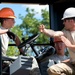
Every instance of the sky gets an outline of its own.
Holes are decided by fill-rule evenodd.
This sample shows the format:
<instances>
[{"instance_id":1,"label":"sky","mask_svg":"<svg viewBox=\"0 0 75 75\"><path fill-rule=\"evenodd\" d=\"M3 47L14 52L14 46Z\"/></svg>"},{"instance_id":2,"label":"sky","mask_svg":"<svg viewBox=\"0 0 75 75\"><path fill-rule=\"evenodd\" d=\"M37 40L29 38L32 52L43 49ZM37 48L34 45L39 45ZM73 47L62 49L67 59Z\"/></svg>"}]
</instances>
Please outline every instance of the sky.
<instances>
[{"instance_id":1,"label":"sky","mask_svg":"<svg viewBox=\"0 0 75 75\"><path fill-rule=\"evenodd\" d=\"M45 10L49 11L49 5L45 5L33 4L26 4L12 3L0 3L0 10L4 7L8 7L12 8L15 13L16 16L15 21L15 26L17 24L21 24L22 22L20 18L19 20L19 14L22 14L20 15L25 16L27 14L25 10L27 9L25 8L34 9L35 12L37 12L39 13L35 15L36 18L41 20L42 19L41 14L41 9L47 9Z\"/></svg>"}]
</instances>

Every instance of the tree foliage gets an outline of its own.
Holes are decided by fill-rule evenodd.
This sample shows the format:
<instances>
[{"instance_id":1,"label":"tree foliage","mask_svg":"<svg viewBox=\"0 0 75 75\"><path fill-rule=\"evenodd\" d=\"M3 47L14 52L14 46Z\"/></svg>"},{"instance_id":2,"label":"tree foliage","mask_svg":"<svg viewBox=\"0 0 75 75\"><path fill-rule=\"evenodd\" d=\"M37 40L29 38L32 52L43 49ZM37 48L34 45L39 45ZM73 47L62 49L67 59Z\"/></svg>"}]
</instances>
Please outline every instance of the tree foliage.
<instances>
[{"instance_id":1,"label":"tree foliage","mask_svg":"<svg viewBox=\"0 0 75 75\"><path fill-rule=\"evenodd\" d=\"M40 24L44 24L47 28L50 28L49 19L49 13L46 9L42 10L41 9L42 14L43 15L41 15L43 19L41 20L37 20L39 19L35 18L36 12L35 14L34 10L29 10L29 8L26 9L28 10L26 10L28 14L24 17L20 16L20 17L22 20L22 25L21 23L20 27L23 31L25 38L26 40L28 37L29 36L40 33L40 35L37 39L36 43L41 43L39 44L44 43L51 43L49 41L49 37L48 37L44 35L39 32L39 26Z\"/></svg>"}]
</instances>

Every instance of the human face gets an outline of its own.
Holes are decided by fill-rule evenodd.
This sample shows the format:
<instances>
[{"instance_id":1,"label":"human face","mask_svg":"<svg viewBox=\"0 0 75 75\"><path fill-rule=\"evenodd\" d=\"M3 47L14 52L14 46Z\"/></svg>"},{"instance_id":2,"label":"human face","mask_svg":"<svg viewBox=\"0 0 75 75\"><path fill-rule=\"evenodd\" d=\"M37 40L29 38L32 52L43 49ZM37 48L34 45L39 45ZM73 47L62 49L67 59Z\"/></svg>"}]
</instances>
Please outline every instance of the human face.
<instances>
[{"instance_id":1,"label":"human face","mask_svg":"<svg viewBox=\"0 0 75 75\"><path fill-rule=\"evenodd\" d=\"M15 22L14 18L7 18L9 19L5 19L3 25L3 27L8 28L9 28L9 29L13 27Z\"/></svg>"},{"instance_id":2,"label":"human face","mask_svg":"<svg viewBox=\"0 0 75 75\"><path fill-rule=\"evenodd\" d=\"M60 42L55 42L55 46L56 52L58 55L64 55L64 51L66 47L64 43L62 41Z\"/></svg>"},{"instance_id":3,"label":"human face","mask_svg":"<svg viewBox=\"0 0 75 75\"><path fill-rule=\"evenodd\" d=\"M64 18L63 23L65 27L64 28L68 30L73 30L74 26L74 21L71 19L65 19Z\"/></svg>"}]
</instances>

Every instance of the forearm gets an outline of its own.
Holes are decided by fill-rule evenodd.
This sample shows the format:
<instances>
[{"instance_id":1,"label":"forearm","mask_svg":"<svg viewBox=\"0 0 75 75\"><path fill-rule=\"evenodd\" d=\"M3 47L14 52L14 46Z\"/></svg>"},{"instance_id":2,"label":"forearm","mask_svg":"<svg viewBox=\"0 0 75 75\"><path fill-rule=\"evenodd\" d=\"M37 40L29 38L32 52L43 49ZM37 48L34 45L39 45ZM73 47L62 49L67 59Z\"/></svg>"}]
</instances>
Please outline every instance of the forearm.
<instances>
[{"instance_id":1,"label":"forearm","mask_svg":"<svg viewBox=\"0 0 75 75\"><path fill-rule=\"evenodd\" d=\"M15 42L18 47L21 43L21 42L18 36L16 36L15 41ZM24 52L23 48L19 48L20 53L23 54Z\"/></svg>"},{"instance_id":2,"label":"forearm","mask_svg":"<svg viewBox=\"0 0 75 75\"><path fill-rule=\"evenodd\" d=\"M56 31L49 29L44 29L43 33L50 37L58 37L63 35L65 34L61 31Z\"/></svg>"},{"instance_id":3,"label":"forearm","mask_svg":"<svg viewBox=\"0 0 75 75\"><path fill-rule=\"evenodd\" d=\"M60 37L62 41L63 41L66 46L67 47L71 50L75 50L75 45L70 42L66 37L62 36Z\"/></svg>"},{"instance_id":4,"label":"forearm","mask_svg":"<svg viewBox=\"0 0 75 75\"><path fill-rule=\"evenodd\" d=\"M54 37L55 31L53 30L48 29L44 29L44 32L43 33L50 37Z\"/></svg>"},{"instance_id":5,"label":"forearm","mask_svg":"<svg viewBox=\"0 0 75 75\"><path fill-rule=\"evenodd\" d=\"M55 31L51 29L46 29L44 25L42 25L44 24L40 25L39 29L41 33L43 33L50 37L58 37L64 34L63 33L62 31Z\"/></svg>"},{"instance_id":6,"label":"forearm","mask_svg":"<svg viewBox=\"0 0 75 75\"><path fill-rule=\"evenodd\" d=\"M70 59L65 59L67 60L61 61L64 62L70 62Z\"/></svg>"},{"instance_id":7,"label":"forearm","mask_svg":"<svg viewBox=\"0 0 75 75\"><path fill-rule=\"evenodd\" d=\"M21 43L20 39L18 38L19 37L15 35L15 42L18 47Z\"/></svg>"},{"instance_id":8,"label":"forearm","mask_svg":"<svg viewBox=\"0 0 75 75\"><path fill-rule=\"evenodd\" d=\"M8 30L9 29L0 29L0 34L6 33Z\"/></svg>"},{"instance_id":9,"label":"forearm","mask_svg":"<svg viewBox=\"0 0 75 75\"><path fill-rule=\"evenodd\" d=\"M66 46L71 50L75 50L75 45L69 45L71 46Z\"/></svg>"}]
</instances>

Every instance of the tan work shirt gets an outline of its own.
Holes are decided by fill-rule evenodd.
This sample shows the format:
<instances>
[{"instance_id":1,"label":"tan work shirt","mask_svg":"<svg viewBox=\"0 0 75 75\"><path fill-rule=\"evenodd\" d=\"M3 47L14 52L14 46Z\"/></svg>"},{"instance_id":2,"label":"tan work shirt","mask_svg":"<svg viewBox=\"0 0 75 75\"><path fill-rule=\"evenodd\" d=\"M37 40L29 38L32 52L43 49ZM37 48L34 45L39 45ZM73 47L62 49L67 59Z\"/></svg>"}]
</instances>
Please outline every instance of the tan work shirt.
<instances>
[{"instance_id":1,"label":"tan work shirt","mask_svg":"<svg viewBox=\"0 0 75 75\"><path fill-rule=\"evenodd\" d=\"M64 29L61 31L63 31L65 35L68 39L69 41L70 39L70 41L74 46L75 44L75 31L69 31ZM71 62L75 62L75 50L71 50L68 48L70 56Z\"/></svg>"}]
</instances>

